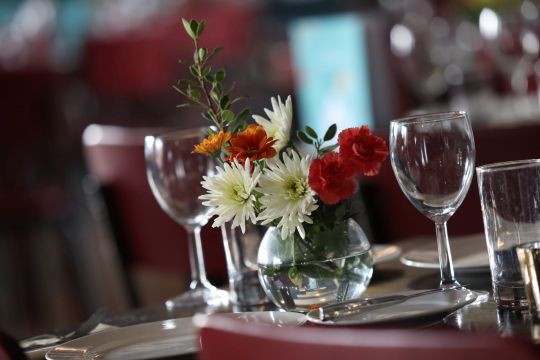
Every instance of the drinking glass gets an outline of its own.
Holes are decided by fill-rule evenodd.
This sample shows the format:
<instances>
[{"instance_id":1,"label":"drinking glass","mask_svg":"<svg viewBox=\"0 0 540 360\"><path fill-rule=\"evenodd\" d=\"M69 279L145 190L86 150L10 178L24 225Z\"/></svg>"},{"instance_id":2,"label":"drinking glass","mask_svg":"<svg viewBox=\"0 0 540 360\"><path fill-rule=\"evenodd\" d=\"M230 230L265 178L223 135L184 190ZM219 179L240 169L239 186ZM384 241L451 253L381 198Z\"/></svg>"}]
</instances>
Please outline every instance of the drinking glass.
<instances>
[{"instance_id":1,"label":"drinking glass","mask_svg":"<svg viewBox=\"0 0 540 360\"><path fill-rule=\"evenodd\" d=\"M228 303L228 293L215 287L207 280L200 235L201 227L207 223L210 207L203 206L198 197L206 192L201 185L204 175L213 175L216 165L215 160L211 157L192 153L195 144L199 144L207 135L207 128L197 128L186 130L178 130L145 137L145 155L147 175L153 194L164 211L188 232L188 245L191 273L190 289L181 295L166 301L167 308L178 306L200 306L204 305L217 306Z\"/></svg>"},{"instance_id":2,"label":"drinking glass","mask_svg":"<svg viewBox=\"0 0 540 360\"><path fill-rule=\"evenodd\" d=\"M524 281L525 277L520 270L518 251L520 245L540 241L540 159L529 159L487 164L476 168L484 225L486 241L489 256L494 300L500 308L519 310L527 307L527 299ZM524 247L523 251L531 250Z\"/></svg>"},{"instance_id":3,"label":"drinking glass","mask_svg":"<svg viewBox=\"0 0 540 360\"><path fill-rule=\"evenodd\" d=\"M470 186L474 170L475 148L471 125L466 112L452 112L428 114L408 117L391 121L390 126L390 150L392 167L402 190L413 205L424 215L435 222L441 277L440 288L447 289L462 287L455 278L447 231L447 222L462 202Z\"/></svg>"}]
</instances>

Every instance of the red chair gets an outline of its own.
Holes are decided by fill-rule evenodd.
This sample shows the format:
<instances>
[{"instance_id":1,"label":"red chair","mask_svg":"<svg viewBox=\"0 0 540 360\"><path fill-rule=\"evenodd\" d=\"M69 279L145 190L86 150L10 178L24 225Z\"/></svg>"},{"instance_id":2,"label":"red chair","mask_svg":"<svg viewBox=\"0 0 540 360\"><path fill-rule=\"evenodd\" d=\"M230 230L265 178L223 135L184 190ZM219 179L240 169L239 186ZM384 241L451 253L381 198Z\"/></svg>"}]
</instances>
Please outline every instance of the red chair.
<instances>
[{"instance_id":1,"label":"red chair","mask_svg":"<svg viewBox=\"0 0 540 360\"><path fill-rule=\"evenodd\" d=\"M127 279L134 288L132 271L138 268L152 269L166 273L181 274L187 284L190 279L190 269L187 248L187 235L182 227L171 219L159 206L151 191L147 180L144 156L144 136L158 132L160 129L138 128L131 128L101 125L89 125L83 135L84 152L90 174L97 178L105 201L114 235L119 245L119 249L127 272ZM202 235L208 277L215 285L226 283L226 267L220 230L207 225L203 230ZM138 289L132 288L132 295L137 304Z\"/></svg>"},{"instance_id":2,"label":"red chair","mask_svg":"<svg viewBox=\"0 0 540 360\"><path fill-rule=\"evenodd\" d=\"M456 330L398 330L359 328L285 327L281 328L243 322L232 318L214 316L205 318L200 329L200 339L201 349L199 355L200 360L249 360L302 359L321 360L325 359L354 360L360 359L371 360L454 360L480 359L501 360L513 359L528 360L538 359L540 354L531 343L518 339L502 338L486 334L460 332Z\"/></svg>"},{"instance_id":3,"label":"red chair","mask_svg":"<svg viewBox=\"0 0 540 360\"><path fill-rule=\"evenodd\" d=\"M372 227L376 241L381 243L398 241L406 238L425 235L435 236L434 223L418 212L408 200L400 189L391 167L389 159L384 162L380 173L376 176L361 179L362 194L371 217ZM474 133L476 149L476 166L497 162L533 158L540 158L540 125L534 125L485 127L474 128ZM476 175L474 177L470 189L464 201L449 221L448 230L451 235L464 235L484 232ZM388 141L388 131L379 131L379 135Z\"/></svg>"}]
</instances>

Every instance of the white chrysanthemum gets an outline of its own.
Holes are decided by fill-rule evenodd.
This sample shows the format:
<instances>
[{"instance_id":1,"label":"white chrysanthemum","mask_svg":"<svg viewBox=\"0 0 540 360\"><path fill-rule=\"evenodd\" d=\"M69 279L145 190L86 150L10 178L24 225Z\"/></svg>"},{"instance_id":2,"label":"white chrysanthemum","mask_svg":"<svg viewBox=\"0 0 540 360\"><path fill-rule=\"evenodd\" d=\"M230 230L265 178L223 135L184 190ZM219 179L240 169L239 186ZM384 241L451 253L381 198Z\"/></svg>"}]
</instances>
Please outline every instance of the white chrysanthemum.
<instances>
[{"instance_id":1,"label":"white chrysanthemum","mask_svg":"<svg viewBox=\"0 0 540 360\"><path fill-rule=\"evenodd\" d=\"M210 176L204 176L201 183L204 188L208 190L208 193L199 197L203 201L203 205L214 207L209 216L218 215L212 226L217 228L227 222L232 220L232 228L239 226L244 233L246 220L248 220L254 223L256 220L255 203L256 199L253 193L255 187L260 176L260 171L257 165L251 173L249 159L247 159L244 166L240 165L236 160L231 164L225 163L223 168L217 167L217 174Z\"/></svg>"},{"instance_id":2,"label":"white chrysanthemum","mask_svg":"<svg viewBox=\"0 0 540 360\"><path fill-rule=\"evenodd\" d=\"M284 154L283 158L283 162L278 159L273 159L267 162L267 168L260 178L259 185L256 190L263 194L260 199L263 209L258 218L263 224L267 224L279 218L280 220L276 227L281 228L281 237L285 238L296 230L303 239L306 235L302 223L314 223L310 217L311 213L318 208L315 196L315 192L308 186L308 177L311 160L309 157L300 158L294 151L292 155Z\"/></svg>"},{"instance_id":3,"label":"white chrysanthemum","mask_svg":"<svg viewBox=\"0 0 540 360\"><path fill-rule=\"evenodd\" d=\"M253 119L260 125L263 126L267 135L268 136L278 140L274 145L275 150L279 151L289 142L292 123L292 119L293 113L291 96L287 97L285 104L281 101L280 95L276 98L272 96L271 100L273 111L265 108L264 110L268 118L268 119L258 115L253 115Z\"/></svg>"}]
</instances>

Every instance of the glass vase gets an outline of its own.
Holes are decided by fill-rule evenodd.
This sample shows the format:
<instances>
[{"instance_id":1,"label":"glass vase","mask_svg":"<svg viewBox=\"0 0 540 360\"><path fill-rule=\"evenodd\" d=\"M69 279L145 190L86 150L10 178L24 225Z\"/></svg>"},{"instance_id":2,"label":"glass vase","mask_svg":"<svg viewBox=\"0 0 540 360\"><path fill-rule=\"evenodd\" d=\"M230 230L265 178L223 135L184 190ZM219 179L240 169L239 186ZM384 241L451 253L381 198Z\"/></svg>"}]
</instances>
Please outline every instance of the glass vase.
<instances>
[{"instance_id":1,"label":"glass vase","mask_svg":"<svg viewBox=\"0 0 540 360\"><path fill-rule=\"evenodd\" d=\"M373 264L370 244L363 230L356 221L349 219L335 225L332 229L310 225L311 230L306 232L306 236L303 240L296 232L283 240L279 229L272 227L267 230L260 245L257 259L259 270L259 279L267 295L274 304L287 311L298 311L305 312L329 303L335 303L359 298L368 286L373 270Z\"/></svg>"},{"instance_id":2,"label":"glass vase","mask_svg":"<svg viewBox=\"0 0 540 360\"><path fill-rule=\"evenodd\" d=\"M260 241L260 236L255 227L248 226L244 235L238 228L232 229L229 223L221 226L223 240L229 281L229 295L231 303L243 309L269 303L269 300L259 281L256 261L257 251Z\"/></svg>"}]
</instances>

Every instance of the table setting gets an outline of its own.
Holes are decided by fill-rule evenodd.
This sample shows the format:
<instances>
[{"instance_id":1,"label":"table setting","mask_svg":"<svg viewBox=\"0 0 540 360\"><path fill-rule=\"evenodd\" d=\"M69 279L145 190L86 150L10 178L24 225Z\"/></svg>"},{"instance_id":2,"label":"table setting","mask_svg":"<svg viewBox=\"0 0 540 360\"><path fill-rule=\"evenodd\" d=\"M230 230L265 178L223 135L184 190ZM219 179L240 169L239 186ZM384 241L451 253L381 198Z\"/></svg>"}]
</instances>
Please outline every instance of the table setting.
<instances>
[{"instance_id":1,"label":"table setting","mask_svg":"<svg viewBox=\"0 0 540 360\"><path fill-rule=\"evenodd\" d=\"M489 259L486 247L485 238L485 234L474 234L452 238L453 258L454 271L458 274L463 273L489 273ZM438 253L436 248L436 244L434 239L426 237L420 240L421 244L403 254L400 258L401 263L408 266L426 269L439 269Z\"/></svg>"},{"instance_id":2,"label":"table setting","mask_svg":"<svg viewBox=\"0 0 540 360\"><path fill-rule=\"evenodd\" d=\"M124 314L98 314L70 334L48 344L37 337L20 342L30 358L65 359L138 359L180 357L193 358L199 349L198 324L212 321L213 317L229 317L241 322L272 327L313 327L331 330L336 327L447 328L472 331L483 326L509 330L513 334L525 334L531 342L540 342L539 308L540 230L540 160L532 160L476 167L486 232L454 239L448 236L447 223L465 198L475 174L475 153L474 132L467 113L462 111L414 115L391 121L388 143L365 126L342 129L333 124L321 135L308 126L293 133L293 98L271 97L271 109L264 108L265 116L251 114L249 107L236 111L232 105L243 100L224 88L225 69L214 70L210 64L221 48L204 48L199 43L205 27L205 21L183 20L184 29L194 44L193 63L187 65L194 78L180 80L175 87L185 101L181 106L198 106L210 126L152 134L145 137L145 158L149 185L161 209L188 232L191 282L187 291L156 306L129 311ZM377 176L383 161L389 161L403 194L417 211L434 222L434 236L414 239L395 244L373 244L355 218L358 212L357 183L368 176ZM228 289L215 287L206 277L202 247L201 226L221 227L229 280ZM481 287L468 279L468 275L480 279Z\"/></svg>"}]
</instances>

